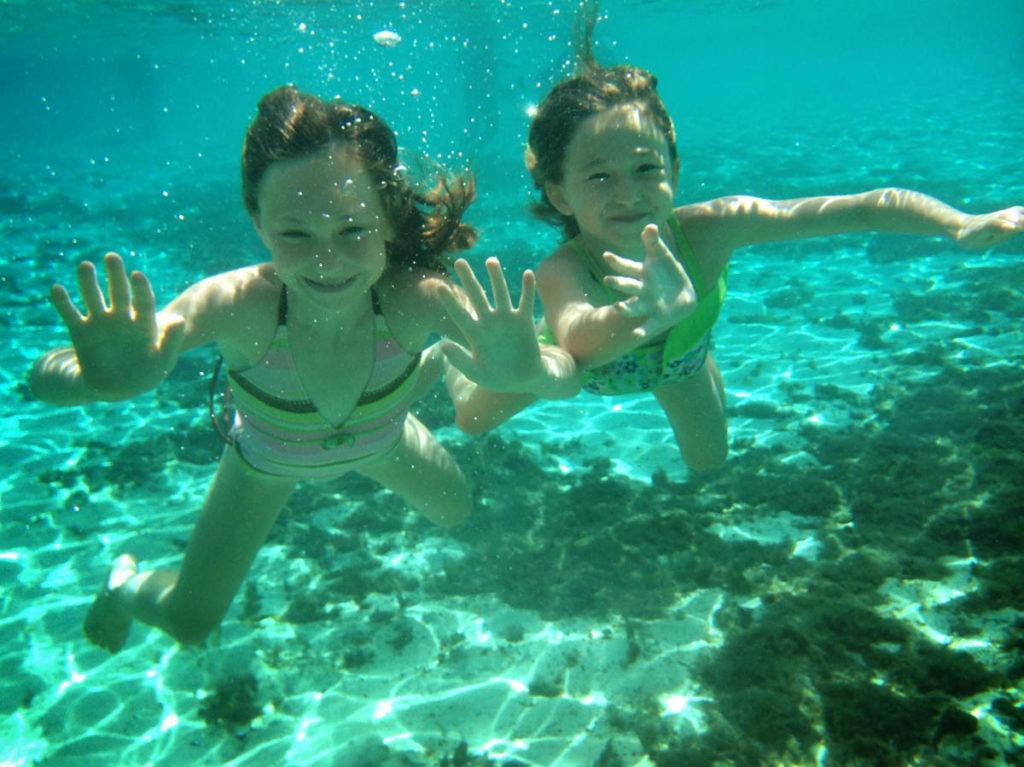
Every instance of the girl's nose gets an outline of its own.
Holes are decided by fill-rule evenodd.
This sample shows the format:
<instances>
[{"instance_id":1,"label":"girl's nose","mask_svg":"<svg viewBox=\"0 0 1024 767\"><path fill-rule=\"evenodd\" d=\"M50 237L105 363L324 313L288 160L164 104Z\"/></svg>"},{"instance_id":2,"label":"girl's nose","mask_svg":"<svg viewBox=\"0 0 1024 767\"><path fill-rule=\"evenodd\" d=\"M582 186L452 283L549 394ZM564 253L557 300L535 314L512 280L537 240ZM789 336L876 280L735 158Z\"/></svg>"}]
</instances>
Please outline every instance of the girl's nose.
<instances>
[{"instance_id":1,"label":"girl's nose","mask_svg":"<svg viewBox=\"0 0 1024 767\"><path fill-rule=\"evenodd\" d=\"M616 202L631 203L636 199L637 193L637 187L629 178L621 178L616 181L613 186L613 198Z\"/></svg>"},{"instance_id":2,"label":"girl's nose","mask_svg":"<svg viewBox=\"0 0 1024 767\"><path fill-rule=\"evenodd\" d=\"M326 245L318 249L314 257L314 261L317 267L320 272L328 272L340 265L342 258L340 252L330 246Z\"/></svg>"}]
</instances>

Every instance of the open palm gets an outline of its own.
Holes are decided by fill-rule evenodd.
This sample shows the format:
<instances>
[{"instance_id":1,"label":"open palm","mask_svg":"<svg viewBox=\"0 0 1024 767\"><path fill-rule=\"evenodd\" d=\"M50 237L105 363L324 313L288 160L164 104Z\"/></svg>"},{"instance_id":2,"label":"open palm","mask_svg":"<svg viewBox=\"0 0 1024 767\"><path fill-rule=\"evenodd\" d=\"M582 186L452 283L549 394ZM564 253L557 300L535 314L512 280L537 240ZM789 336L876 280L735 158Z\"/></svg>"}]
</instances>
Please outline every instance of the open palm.
<instances>
[{"instance_id":1,"label":"open palm","mask_svg":"<svg viewBox=\"0 0 1024 767\"><path fill-rule=\"evenodd\" d=\"M493 391L509 392L528 391L544 373L534 320L535 276L530 270L523 273L522 292L518 306L514 306L498 258L488 258L486 265L494 298L493 306L469 264L463 258L456 261L455 268L465 291L466 302L461 301L449 286L440 286L439 295L446 310L462 334L466 345L448 339L442 345L442 349L450 363L478 385Z\"/></svg>"},{"instance_id":2,"label":"open palm","mask_svg":"<svg viewBox=\"0 0 1024 767\"><path fill-rule=\"evenodd\" d=\"M697 299L691 280L682 265L660 237L658 227L650 223L641 234L647 252L643 262L626 259L609 252L604 254L605 261L618 274L606 276L603 282L630 297L616 304L629 316L645 318L645 322L633 332L642 337L655 335L676 324L696 309Z\"/></svg>"},{"instance_id":3,"label":"open palm","mask_svg":"<svg viewBox=\"0 0 1024 767\"><path fill-rule=\"evenodd\" d=\"M55 285L51 292L52 302L69 332L83 380L89 388L108 399L127 398L152 388L162 380L174 365L184 336L184 321L179 318L162 329L158 325L153 290L147 278L139 271L128 277L121 257L109 252L104 259L109 295L109 301L103 294L95 266L86 260L78 268L78 286L85 309L84 315L80 312L63 286Z\"/></svg>"}]
</instances>

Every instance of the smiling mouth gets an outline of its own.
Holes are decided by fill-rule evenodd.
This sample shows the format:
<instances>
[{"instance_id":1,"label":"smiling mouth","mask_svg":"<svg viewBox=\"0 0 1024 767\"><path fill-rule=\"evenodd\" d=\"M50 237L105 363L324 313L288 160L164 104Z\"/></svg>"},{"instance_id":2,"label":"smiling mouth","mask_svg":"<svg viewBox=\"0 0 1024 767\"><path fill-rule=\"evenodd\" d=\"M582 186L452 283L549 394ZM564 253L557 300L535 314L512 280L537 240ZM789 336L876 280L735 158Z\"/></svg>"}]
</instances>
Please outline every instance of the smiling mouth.
<instances>
[{"instance_id":1,"label":"smiling mouth","mask_svg":"<svg viewBox=\"0 0 1024 767\"><path fill-rule=\"evenodd\" d=\"M612 221L630 224L643 220L647 217L647 213L627 213L615 215L609 217Z\"/></svg>"},{"instance_id":2,"label":"smiling mouth","mask_svg":"<svg viewBox=\"0 0 1024 767\"><path fill-rule=\"evenodd\" d=\"M340 282L319 282L308 278L304 278L306 284L316 292L325 293L333 293L342 291L354 283L356 278L354 276Z\"/></svg>"}]
</instances>

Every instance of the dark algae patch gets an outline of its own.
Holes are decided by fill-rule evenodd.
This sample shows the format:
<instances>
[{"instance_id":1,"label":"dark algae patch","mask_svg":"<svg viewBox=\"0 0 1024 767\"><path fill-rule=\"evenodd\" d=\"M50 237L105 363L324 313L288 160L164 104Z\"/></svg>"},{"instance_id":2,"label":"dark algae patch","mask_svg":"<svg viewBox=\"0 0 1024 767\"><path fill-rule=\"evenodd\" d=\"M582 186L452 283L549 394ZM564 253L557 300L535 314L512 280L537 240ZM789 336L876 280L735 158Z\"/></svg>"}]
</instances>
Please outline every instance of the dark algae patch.
<instances>
[{"instance_id":1,"label":"dark algae patch","mask_svg":"<svg viewBox=\"0 0 1024 767\"><path fill-rule=\"evenodd\" d=\"M404 610L428 599L487 595L551 621L573 617L618 622L642 638L644 622L667 617L684 597L705 588L722 594L713 622L721 643L701 649L693 670L703 731L673 730L656 699L608 706L602 715L614 731L637 740L656 767L731 765L953 765L1022 764L1024 758L995 753L984 735L994 720L1011 733L1023 731L1024 713L1016 689L1024 678L1024 620L993 621L992 612L1019 610L1024 601L1024 402L1018 370L1009 366L960 371L947 364L919 383L888 381L865 395L823 386L816 394L862 414L845 427L795 426L811 461L791 462L788 450L738 443L725 468L676 482L661 473L642 483L613 473L609 461L599 458L568 474L512 439L493 434L455 444L452 451L478 488L475 515L448 533L464 550L413 577L385 564L413 537L432 530L430 525L356 475L334 485L299 486L288 513L290 523L275 527L270 541L324 567L318 578L288 584L289 607L277 617L296 625L339 620L337 605L354 603L369 616L366 628L349 632L339 667L358 675L384 647L399 651L411 640ZM52 472L44 481L90 487L116 473L128 497L176 450L171 443L114 451L111 464L83 461L78 478ZM941 620L946 635L939 642L893 612L892 592L953 577L958 572L970 586L924 608ZM202 701L201 718L238 733L259 716L258 679L242 677ZM722 539L717 530L785 515L819 544L814 558L794 557L795 542ZM357 499L338 528L325 531L311 522L315 512L337 508L339 495ZM563 676L535 677L528 694L540 698L559 697L565 687ZM485 764L461 744L433 757L438 764ZM247 618L267 618L257 585L249 585L243 598ZM978 657L955 649L956 638L988 642L994 651ZM512 625L498 634L503 643L523 642L523 630ZM622 663L642 661L643 639ZM616 764L617 752L609 746L600 763ZM394 607L381 609L380 594Z\"/></svg>"},{"instance_id":2,"label":"dark algae patch","mask_svg":"<svg viewBox=\"0 0 1024 767\"><path fill-rule=\"evenodd\" d=\"M251 725L251 721L263 713L258 700L258 683L256 677L250 673L228 677L219 682L213 692L201 701L199 711L200 717L210 726L221 726L242 737Z\"/></svg>"},{"instance_id":3,"label":"dark algae patch","mask_svg":"<svg viewBox=\"0 0 1024 767\"><path fill-rule=\"evenodd\" d=\"M519 446L492 438L484 451L495 460L473 467L487 478L481 485L507 489L455 535L473 544L469 555L427 586L442 593L493 593L510 604L536 609L545 617L620 615L637 621L661 615L682 595L699 588L723 588L726 598L714 621L725 637L722 647L707 650L695 676L711 701L702 705L708 729L699 735L671 733L649 708L616 712L618 727L639 737L654 765L815 764L824 745L827 765L990 764L996 754L981 736L977 711L987 711L1014 730L1024 716L1010 698L997 694L1021 675L1021 632L1007 627L1005 637L989 636L974 616L1023 604L1024 400L1015 369L996 367L964 373L947 366L922 383L884 386L851 406L876 415L843 429L802 428L807 450L820 464L787 465L776 451L753 447L737 450L724 469L675 483L660 475L647 485L612 475L608 464L599 460L570 475L534 474L531 482L515 483L516 473L528 463ZM987 665L886 614L886 586L949 578L953 560L970 561L975 587L931 609L945 617L956 636L1006 641L1005 651ZM753 520L783 512L798 516L822 544L817 561L791 557L793 545L721 540L711 525Z\"/></svg>"}]
</instances>

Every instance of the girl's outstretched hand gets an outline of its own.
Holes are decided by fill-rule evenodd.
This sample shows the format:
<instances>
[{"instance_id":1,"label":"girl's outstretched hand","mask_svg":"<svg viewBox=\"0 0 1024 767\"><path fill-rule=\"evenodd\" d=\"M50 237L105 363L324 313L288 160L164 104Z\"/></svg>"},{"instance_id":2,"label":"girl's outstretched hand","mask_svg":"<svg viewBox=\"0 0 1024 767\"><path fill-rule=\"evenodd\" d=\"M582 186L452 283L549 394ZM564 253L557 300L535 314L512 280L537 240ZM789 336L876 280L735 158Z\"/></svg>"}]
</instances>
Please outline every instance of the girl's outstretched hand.
<instances>
[{"instance_id":1,"label":"girl's outstretched hand","mask_svg":"<svg viewBox=\"0 0 1024 767\"><path fill-rule=\"evenodd\" d=\"M1024 206L1016 206L986 214L968 215L955 236L956 240L965 248L982 248L991 247L1008 240L1024 231Z\"/></svg>"},{"instance_id":2,"label":"girl's outstretched hand","mask_svg":"<svg viewBox=\"0 0 1024 767\"><path fill-rule=\"evenodd\" d=\"M104 399L124 399L155 387L174 366L184 338L185 320L179 317L161 328L157 320L154 292L147 278L137 271L128 276L121 258L116 253L108 253L104 259L110 301L104 296L94 264L87 261L78 266L78 284L86 314L80 312L63 286L55 285L51 292L51 300L69 332L83 381L86 386Z\"/></svg>"},{"instance_id":3,"label":"girl's outstretched hand","mask_svg":"<svg viewBox=\"0 0 1024 767\"><path fill-rule=\"evenodd\" d=\"M518 306L513 306L508 287L499 261L492 257L485 261L494 300L493 305L466 259L458 259L454 266L465 292L466 301L461 301L452 288L442 282L437 288L439 299L465 340L468 347L451 340L442 341L441 348L450 363L480 387L499 392L530 392L546 374L537 338L533 314L535 291L535 278L532 271L524 271L522 279L522 292Z\"/></svg>"},{"instance_id":4,"label":"girl's outstretched hand","mask_svg":"<svg viewBox=\"0 0 1024 767\"><path fill-rule=\"evenodd\" d=\"M684 268L661 238L656 224L648 224L641 235L647 253L643 262L626 259L609 252L604 254L605 261L619 274L606 276L603 281L611 287L631 297L615 305L630 317L646 317L644 324L634 330L634 334L641 337L654 335L674 325L694 311L697 305L696 293Z\"/></svg>"}]
</instances>

